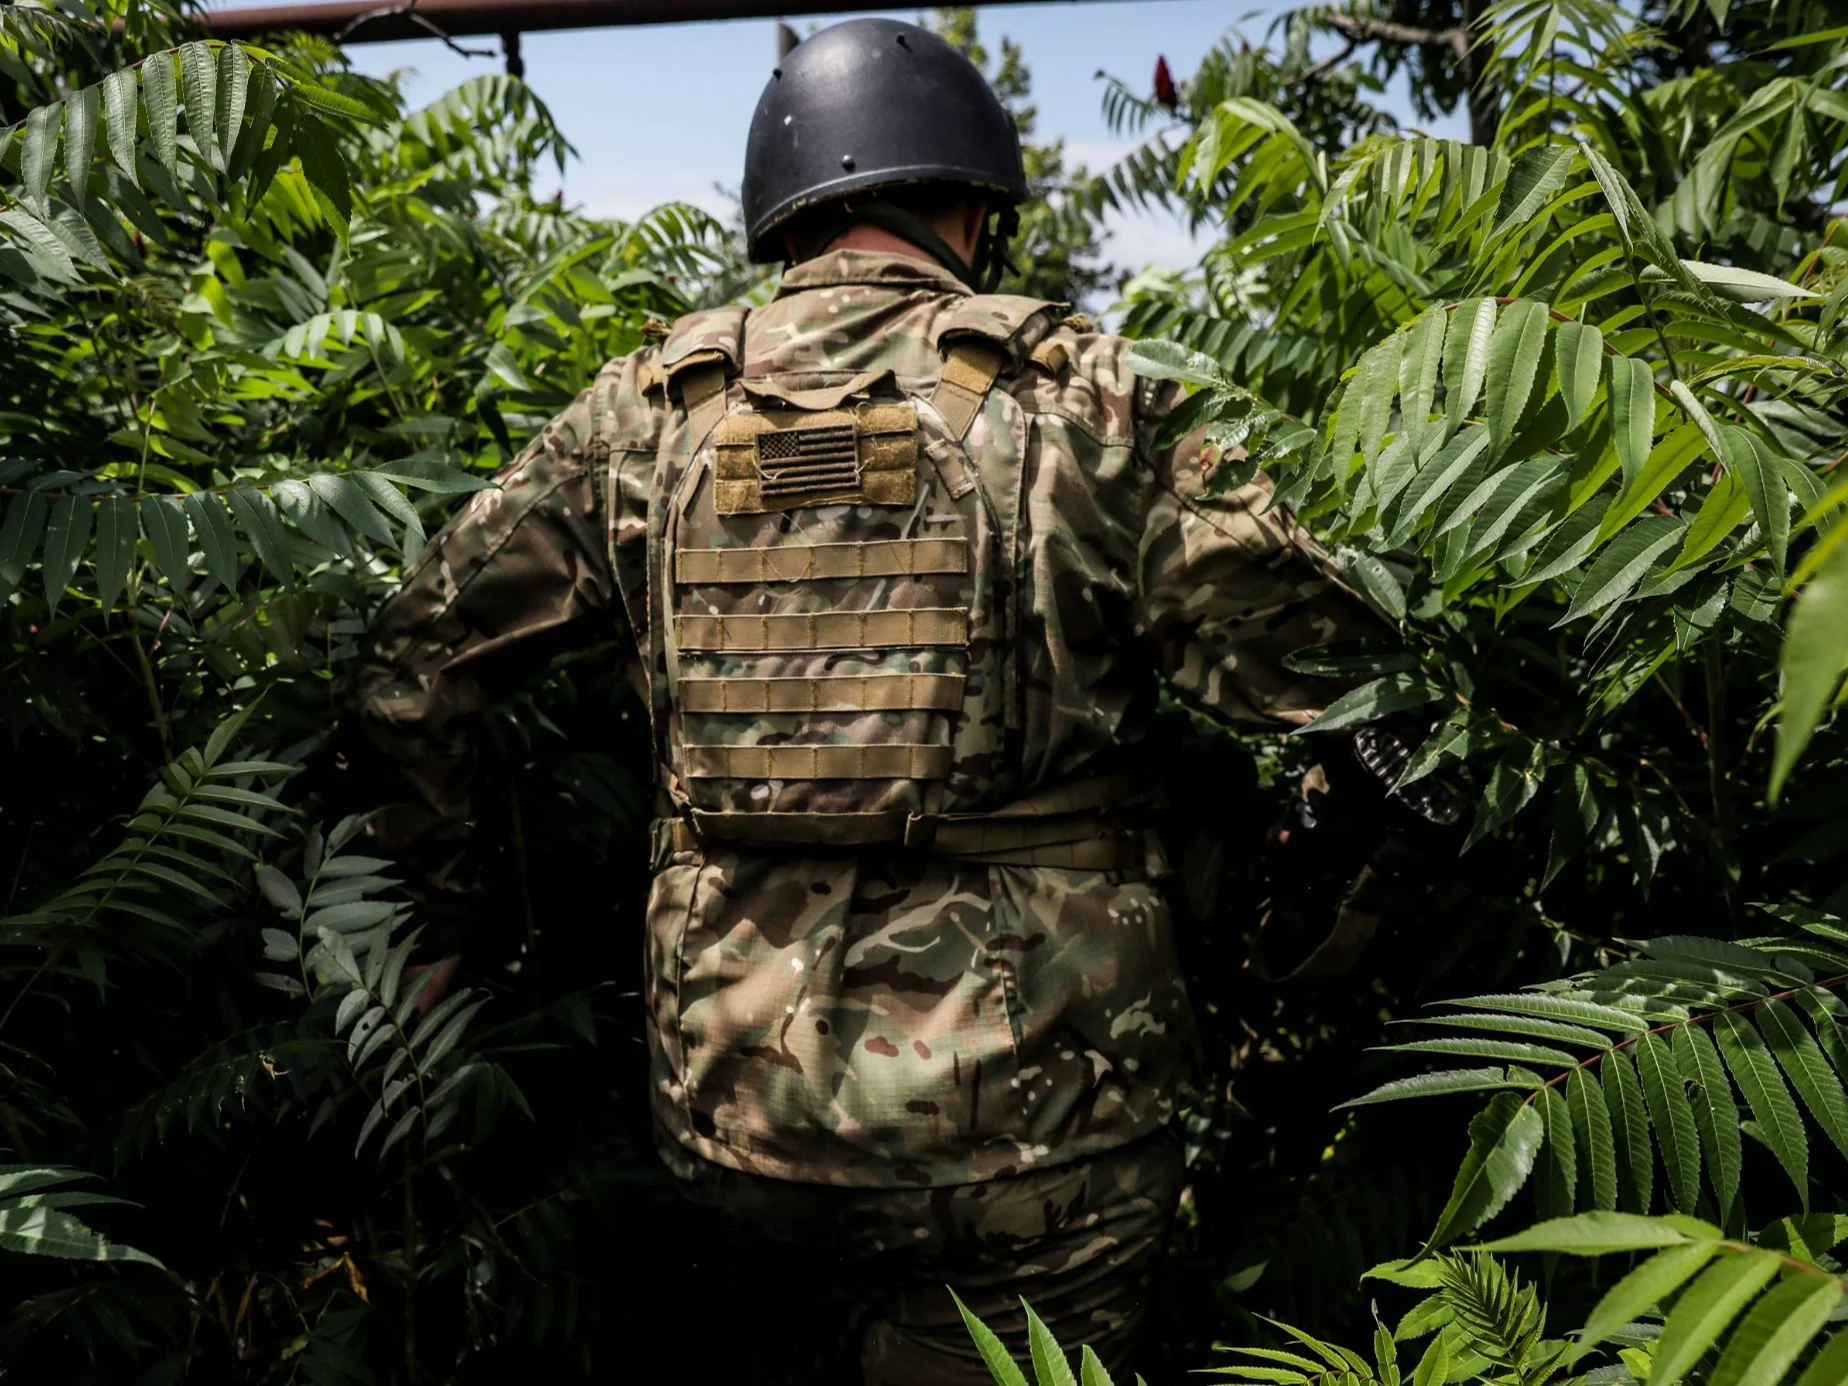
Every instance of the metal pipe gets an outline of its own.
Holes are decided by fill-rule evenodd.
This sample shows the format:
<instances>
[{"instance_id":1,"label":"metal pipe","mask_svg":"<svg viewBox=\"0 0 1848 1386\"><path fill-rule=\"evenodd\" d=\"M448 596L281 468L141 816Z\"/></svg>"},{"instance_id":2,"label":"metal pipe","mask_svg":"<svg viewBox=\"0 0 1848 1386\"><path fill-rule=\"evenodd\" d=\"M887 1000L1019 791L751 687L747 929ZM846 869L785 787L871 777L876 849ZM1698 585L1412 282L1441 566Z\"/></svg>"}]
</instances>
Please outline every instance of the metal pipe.
<instances>
[{"instance_id":1,"label":"metal pipe","mask_svg":"<svg viewBox=\"0 0 1848 1386\"><path fill-rule=\"evenodd\" d=\"M209 10L204 18L214 38L250 41L264 35L286 31L335 36L347 44L431 37L430 25L451 37L732 19L771 19L804 14L825 14L867 9L866 0L665 0L417 0L413 3L381 4L376 0L329 0L325 2ZM985 4L1046 3L1042 0L984 0Z\"/></svg>"}]
</instances>

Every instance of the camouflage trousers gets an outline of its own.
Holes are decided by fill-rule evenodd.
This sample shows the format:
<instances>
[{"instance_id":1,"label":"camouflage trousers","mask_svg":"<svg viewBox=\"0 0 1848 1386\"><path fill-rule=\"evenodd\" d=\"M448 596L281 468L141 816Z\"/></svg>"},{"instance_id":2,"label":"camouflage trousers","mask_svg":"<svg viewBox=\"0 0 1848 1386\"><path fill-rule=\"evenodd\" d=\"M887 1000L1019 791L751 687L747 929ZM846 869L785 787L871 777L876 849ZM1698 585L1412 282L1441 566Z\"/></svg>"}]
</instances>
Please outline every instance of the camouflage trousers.
<instances>
[{"instance_id":1,"label":"camouflage trousers","mask_svg":"<svg viewBox=\"0 0 1848 1386\"><path fill-rule=\"evenodd\" d=\"M990 1386L991 1380L950 1296L951 1287L1023 1363L1028 1355L1023 1299L1048 1325L1071 1355L1088 1343L1119 1380L1133 1380L1128 1361L1153 1269L1164 1248L1184 1179L1179 1144L1164 1131L1093 1159L979 1183L914 1189L849 1188L778 1181L699 1160L681 1193L717 1216L723 1242L710 1281L694 1290L714 1304L711 1365L752 1386Z\"/></svg>"}]
</instances>

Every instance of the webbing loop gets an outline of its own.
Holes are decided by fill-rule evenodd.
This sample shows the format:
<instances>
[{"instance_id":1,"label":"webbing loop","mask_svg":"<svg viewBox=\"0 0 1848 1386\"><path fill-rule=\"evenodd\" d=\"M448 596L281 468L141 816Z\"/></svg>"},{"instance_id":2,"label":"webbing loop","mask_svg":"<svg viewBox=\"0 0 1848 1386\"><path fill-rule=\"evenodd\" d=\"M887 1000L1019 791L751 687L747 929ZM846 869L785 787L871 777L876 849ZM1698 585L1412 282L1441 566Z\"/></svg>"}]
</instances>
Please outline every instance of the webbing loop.
<instances>
[{"instance_id":1,"label":"webbing loop","mask_svg":"<svg viewBox=\"0 0 1848 1386\"><path fill-rule=\"evenodd\" d=\"M950 434L958 443L965 439L981 410L983 402L1006 362L1005 352L995 344L977 339L961 339L948 348L943 370L930 400L944 420Z\"/></svg>"}]
</instances>

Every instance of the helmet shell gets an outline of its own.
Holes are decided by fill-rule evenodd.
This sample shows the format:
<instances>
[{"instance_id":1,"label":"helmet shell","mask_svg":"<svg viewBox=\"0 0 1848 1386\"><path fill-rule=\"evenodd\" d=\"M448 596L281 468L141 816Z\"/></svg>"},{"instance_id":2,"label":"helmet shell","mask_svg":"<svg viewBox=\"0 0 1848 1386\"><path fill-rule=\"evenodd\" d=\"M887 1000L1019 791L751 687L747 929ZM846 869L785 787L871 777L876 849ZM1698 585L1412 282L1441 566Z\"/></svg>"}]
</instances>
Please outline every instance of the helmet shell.
<instances>
[{"instance_id":1,"label":"helmet shell","mask_svg":"<svg viewBox=\"0 0 1848 1386\"><path fill-rule=\"evenodd\" d=\"M979 70L960 51L927 30L894 19L856 19L824 29L789 52L766 87L753 117L747 146L741 201L752 260L769 263L785 258L770 233L806 208L854 193L911 184L942 183L988 190L1016 204L1026 199L1028 190L1016 124Z\"/></svg>"}]
</instances>

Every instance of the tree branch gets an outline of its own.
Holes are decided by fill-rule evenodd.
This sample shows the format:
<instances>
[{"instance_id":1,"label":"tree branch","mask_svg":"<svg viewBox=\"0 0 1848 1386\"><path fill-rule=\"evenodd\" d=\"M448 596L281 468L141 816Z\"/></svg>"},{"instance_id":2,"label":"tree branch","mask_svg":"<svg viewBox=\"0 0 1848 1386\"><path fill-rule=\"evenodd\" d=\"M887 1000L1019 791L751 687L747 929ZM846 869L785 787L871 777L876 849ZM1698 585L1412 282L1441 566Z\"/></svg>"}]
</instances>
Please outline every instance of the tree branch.
<instances>
[{"instance_id":1,"label":"tree branch","mask_svg":"<svg viewBox=\"0 0 1848 1386\"><path fill-rule=\"evenodd\" d=\"M385 5L356 16L335 35L335 43L345 43L354 31L375 20L396 17L406 18L425 30L459 55L471 58L484 57L489 59L498 55L492 50L464 48L445 31L416 11L418 0L402 0L402 3Z\"/></svg>"},{"instance_id":2,"label":"tree branch","mask_svg":"<svg viewBox=\"0 0 1848 1386\"><path fill-rule=\"evenodd\" d=\"M1368 42L1379 42L1428 47L1449 47L1460 62L1466 57L1469 45L1468 30L1461 25L1440 29L1423 28L1371 17L1332 13L1323 17L1329 26L1349 39L1351 45Z\"/></svg>"}]
</instances>

